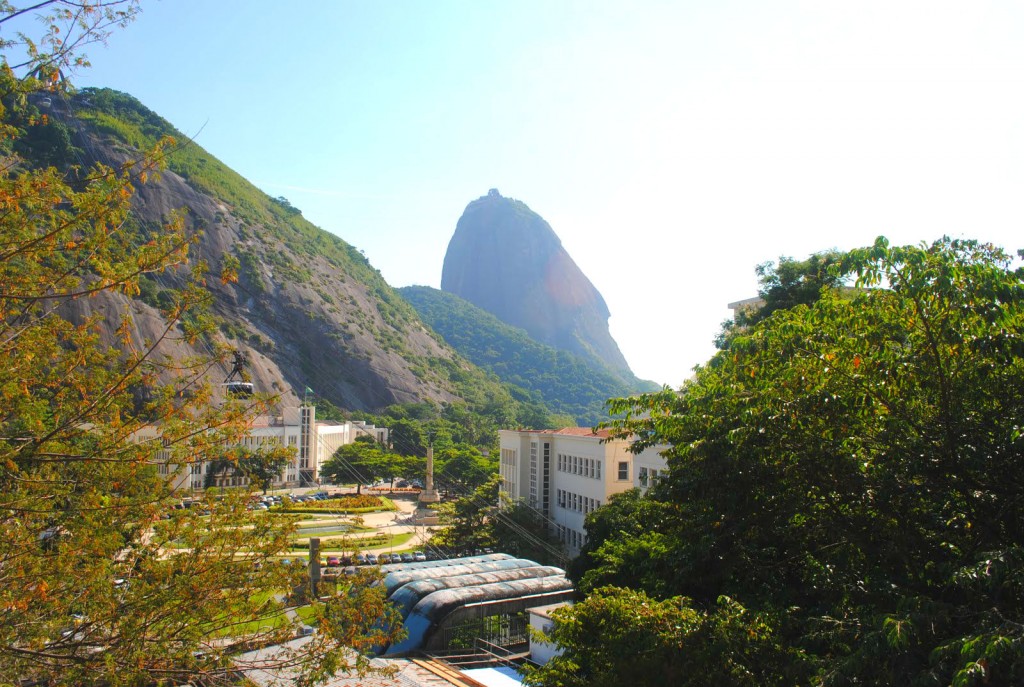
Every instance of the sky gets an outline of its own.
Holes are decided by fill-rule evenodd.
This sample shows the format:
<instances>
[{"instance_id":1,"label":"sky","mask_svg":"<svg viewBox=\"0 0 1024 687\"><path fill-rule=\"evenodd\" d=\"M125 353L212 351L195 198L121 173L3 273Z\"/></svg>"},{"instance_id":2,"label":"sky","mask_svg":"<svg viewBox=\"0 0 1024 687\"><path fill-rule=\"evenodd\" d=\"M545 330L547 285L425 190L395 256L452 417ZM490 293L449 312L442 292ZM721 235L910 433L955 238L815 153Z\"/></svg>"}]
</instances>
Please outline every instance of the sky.
<instances>
[{"instance_id":1,"label":"sky","mask_svg":"<svg viewBox=\"0 0 1024 687\"><path fill-rule=\"evenodd\" d=\"M465 205L493 189L524 202L548 221L563 245L608 302L612 333L637 376L676 387L714 353L712 342L732 302L756 295L756 264L869 244L880 234L899 244L930 242L944 235L991 241L1012 251L1024 246L1024 40L1024 6L1012 2L812 1L392 0L281 3L262 0L144 0L139 20L88 51L93 66L73 77L78 86L107 86L132 94L271 196L285 196L312 222L361 249L392 286L439 285L445 250Z\"/></svg>"}]
</instances>

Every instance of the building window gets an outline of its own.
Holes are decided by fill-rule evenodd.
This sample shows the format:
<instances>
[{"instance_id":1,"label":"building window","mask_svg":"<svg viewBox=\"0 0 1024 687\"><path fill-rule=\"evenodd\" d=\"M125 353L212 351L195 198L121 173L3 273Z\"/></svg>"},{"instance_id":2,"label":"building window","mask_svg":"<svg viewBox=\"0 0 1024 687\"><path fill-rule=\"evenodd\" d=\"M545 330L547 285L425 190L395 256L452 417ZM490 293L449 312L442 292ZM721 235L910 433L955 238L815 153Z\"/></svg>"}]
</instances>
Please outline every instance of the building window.
<instances>
[{"instance_id":1,"label":"building window","mask_svg":"<svg viewBox=\"0 0 1024 687\"><path fill-rule=\"evenodd\" d=\"M627 461L618 461L618 475L617 479L620 481L625 481L629 479L629 465Z\"/></svg>"},{"instance_id":2,"label":"building window","mask_svg":"<svg viewBox=\"0 0 1024 687\"><path fill-rule=\"evenodd\" d=\"M639 484L643 487L647 487L649 482L648 471L648 467L640 467L638 477Z\"/></svg>"}]
</instances>

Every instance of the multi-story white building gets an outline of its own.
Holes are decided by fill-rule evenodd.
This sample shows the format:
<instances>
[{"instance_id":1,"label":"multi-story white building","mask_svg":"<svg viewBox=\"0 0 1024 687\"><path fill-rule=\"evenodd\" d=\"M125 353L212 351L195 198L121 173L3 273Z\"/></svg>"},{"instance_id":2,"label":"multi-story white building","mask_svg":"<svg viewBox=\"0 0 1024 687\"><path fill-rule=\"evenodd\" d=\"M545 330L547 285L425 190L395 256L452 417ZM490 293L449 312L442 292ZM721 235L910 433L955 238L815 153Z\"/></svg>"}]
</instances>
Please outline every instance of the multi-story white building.
<instances>
[{"instance_id":1,"label":"multi-story white building","mask_svg":"<svg viewBox=\"0 0 1024 687\"><path fill-rule=\"evenodd\" d=\"M578 553L585 540L584 520L587 514L604 504L613 495L636 487L647 489L668 466L659 448L649 448L639 454L629 452L630 441L626 439L610 439L607 429L595 433L589 428L567 428L559 430L500 430L500 473L503 480L502 489L513 500L523 500L537 510L550 521L555 532L572 554Z\"/></svg>"},{"instance_id":2,"label":"multi-story white building","mask_svg":"<svg viewBox=\"0 0 1024 687\"><path fill-rule=\"evenodd\" d=\"M291 447L295 449L295 457L282 471L281 475L272 484L273 488L315 485L319 483L320 466L335 453L340 446L352 443L360 436L371 436L380 443L388 443L389 429L358 421L316 421L314 405L284 408L281 415L272 416L266 415L255 418L239 445L253 450L275 446ZM174 490L201 490L209 486L229 487L248 485L248 478L232 470L223 470L211 475L209 471L219 469L213 462L197 462L190 465L174 465L166 450L160 449L154 459L161 474L172 477ZM138 441L159 441L159 427L147 427L136 435Z\"/></svg>"}]
</instances>

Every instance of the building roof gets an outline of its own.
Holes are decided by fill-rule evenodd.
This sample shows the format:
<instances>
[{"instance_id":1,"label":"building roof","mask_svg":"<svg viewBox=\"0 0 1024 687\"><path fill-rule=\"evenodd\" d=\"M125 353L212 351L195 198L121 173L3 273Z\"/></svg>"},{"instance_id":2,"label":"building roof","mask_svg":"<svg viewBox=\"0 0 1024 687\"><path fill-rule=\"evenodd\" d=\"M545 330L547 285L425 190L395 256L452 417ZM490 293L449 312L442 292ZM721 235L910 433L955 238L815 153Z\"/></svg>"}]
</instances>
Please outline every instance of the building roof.
<instances>
[{"instance_id":1,"label":"building roof","mask_svg":"<svg viewBox=\"0 0 1024 687\"><path fill-rule=\"evenodd\" d=\"M595 432L592 428L586 427L568 427L561 429L552 431L553 434L574 436L589 437L608 438L611 434L611 430L605 429L599 430Z\"/></svg>"},{"instance_id":2,"label":"building roof","mask_svg":"<svg viewBox=\"0 0 1024 687\"><path fill-rule=\"evenodd\" d=\"M590 427L567 427L559 429L529 430L525 429L521 430L513 430L521 433L545 435L573 436L586 437L593 437L605 439L609 438L611 434L611 430L603 429L596 432Z\"/></svg>"}]
</instances>

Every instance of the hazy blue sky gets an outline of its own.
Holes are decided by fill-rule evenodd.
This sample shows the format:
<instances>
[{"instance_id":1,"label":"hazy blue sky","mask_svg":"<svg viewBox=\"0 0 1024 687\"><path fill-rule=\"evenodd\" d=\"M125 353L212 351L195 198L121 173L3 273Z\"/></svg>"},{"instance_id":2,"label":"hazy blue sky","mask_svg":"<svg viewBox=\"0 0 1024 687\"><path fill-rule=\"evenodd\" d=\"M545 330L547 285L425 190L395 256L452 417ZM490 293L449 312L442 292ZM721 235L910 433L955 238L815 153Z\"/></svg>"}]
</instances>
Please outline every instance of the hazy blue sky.
<instances>
[{"instance_id":1,"label":"hazy blue sky","mask_svg":"<svg viewBox=\"0 0 1024 687\"><path fill-rule=\"evenodd\" d=\"M880 233L899 243L927 242L945 234L989 240L1013 250L1019 247L1024 209L1024 17L1017 3L868 1L630 2L491 1L347 2L148 0L139 21L89 53L94 66L75 80L79 85L103 85L130 92L271 195L285 195L313 222L362 249L392 285L439 285L443 256L464 205L495 187L541 213L609 303L612 332L637 375L676 386L713 352L711 342L732 301L755 295L755 264L776 258L868 244Z\"/></svg>"}]
</instances>

